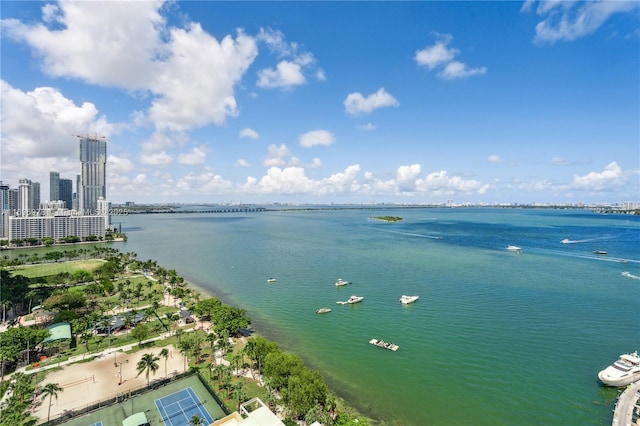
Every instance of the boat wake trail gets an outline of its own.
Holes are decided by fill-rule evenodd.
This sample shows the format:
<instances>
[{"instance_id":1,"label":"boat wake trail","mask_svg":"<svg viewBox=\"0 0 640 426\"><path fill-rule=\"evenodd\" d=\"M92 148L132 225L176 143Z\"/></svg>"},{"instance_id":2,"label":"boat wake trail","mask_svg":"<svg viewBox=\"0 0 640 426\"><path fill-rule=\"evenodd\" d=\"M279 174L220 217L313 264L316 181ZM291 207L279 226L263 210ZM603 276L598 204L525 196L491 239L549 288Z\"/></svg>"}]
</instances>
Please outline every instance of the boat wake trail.
<instances>
[{"instance_id":1,"label":"boat wake trail","mask_svg":"<svg viewBox=\"0 0 640 426\"><path fill-rule=\"evenodd\" d=\"M572 240L568 239L564 239L560 242L563 244L572 244L585 243L589 242L605 240L607 238L589 238L591 239Z\"/></svg>"},{"instance_id":2,"label":"boat wake trail","mask_svg":"<svg viewBox=\"0 0 640 426\"><path fill-rule=\"evenodd\" d=\"M640 276L637 276L630 273L626 271L624 273L623 271L621 275L629 278L640 280Z\"/></svg>"},{"instance_id":3,"label":"boat wake trail","mask_svg":"<svg viewBox=\"0 0 640 426\"><path fill-rule=\"evenodd\" d=\"M391 233L403 235L412 236L421 238L436 239L441 239L442 237L440 236L426 235L411 233L396 231L386 230L382 230L380 231Z\"/></svg>"}]
</instances>

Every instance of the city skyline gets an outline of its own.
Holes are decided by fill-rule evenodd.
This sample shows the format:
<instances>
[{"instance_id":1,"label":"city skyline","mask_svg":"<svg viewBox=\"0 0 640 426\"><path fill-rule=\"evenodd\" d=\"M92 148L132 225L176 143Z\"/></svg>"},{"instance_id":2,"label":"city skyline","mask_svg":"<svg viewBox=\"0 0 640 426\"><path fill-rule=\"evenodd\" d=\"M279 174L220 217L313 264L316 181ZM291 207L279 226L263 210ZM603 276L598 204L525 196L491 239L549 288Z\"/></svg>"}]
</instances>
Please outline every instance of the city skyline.
<instances>
[{"instance_id":1,"label":"city skyline","mask_svg":"<svg viewBox=\"0 0 640 426\"><path fill-rule=\"evenodd\" d=\"M109 138L105 191L114 203L204 202L209 203L445 203L611 203L640 200L640 53L639 2L608 2L262 2L9 2L2 6L2 163L0 180L12 184L25 177L48 184L50 170L72 177L78 174L76 133Z\"/></svg>"}]
</instances>

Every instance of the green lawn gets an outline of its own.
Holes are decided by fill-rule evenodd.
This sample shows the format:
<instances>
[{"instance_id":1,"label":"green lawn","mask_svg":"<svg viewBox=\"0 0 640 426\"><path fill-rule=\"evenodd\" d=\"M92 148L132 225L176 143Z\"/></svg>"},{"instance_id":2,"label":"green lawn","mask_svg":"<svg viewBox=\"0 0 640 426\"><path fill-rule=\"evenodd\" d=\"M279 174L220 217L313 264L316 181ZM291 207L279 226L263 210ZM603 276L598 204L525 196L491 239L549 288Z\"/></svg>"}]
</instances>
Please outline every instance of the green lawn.
<instances>
[{"instance_id":1,"label":"green lawn","mask_svg":"<svg viewBox=\"0 0 640 426\"><path fill-rule=\"evenodd\" d=\"M30 265L23 265L11 270L14 275L22 275L32 279L34 277L56 275L62 272L72 273L79 270L93 271L106 261L99 259L87 259L85 260L77 260L61 262L36 264Z\"/></svg>"}]
</instances>

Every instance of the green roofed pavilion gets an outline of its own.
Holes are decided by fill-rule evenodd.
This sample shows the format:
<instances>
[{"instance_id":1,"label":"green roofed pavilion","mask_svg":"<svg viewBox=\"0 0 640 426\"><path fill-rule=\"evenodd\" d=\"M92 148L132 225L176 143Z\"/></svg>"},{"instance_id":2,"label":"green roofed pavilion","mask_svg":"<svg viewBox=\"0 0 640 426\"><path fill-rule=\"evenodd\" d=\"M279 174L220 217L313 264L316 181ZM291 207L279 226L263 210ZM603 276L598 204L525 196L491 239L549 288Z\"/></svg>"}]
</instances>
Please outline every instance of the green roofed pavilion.
<instances>
[{"instance_id":1,"label":"green roofed pavilion","mask_svg":"<svg viewBox=\"0 0 640 426\"><path fill-rule=\"evenodd\" d=\"M145 426L149 425L149 422L144 412L138 412L128 417L122 421L122 425L125 426Z\"/></svg>"},{"instance_id":2,"label":"green roofed pavilion","mask_svg":"<svg viewBox=\"0 0 640 426\"><path fill-rule=\"evenodd\" d=\"M71 339L71 326L69 322L62 322L54 324L48 326L47 329L50 333L50 336L43 341L45 342L49 342L68 339Z\"/></svg>"}]
</instances>

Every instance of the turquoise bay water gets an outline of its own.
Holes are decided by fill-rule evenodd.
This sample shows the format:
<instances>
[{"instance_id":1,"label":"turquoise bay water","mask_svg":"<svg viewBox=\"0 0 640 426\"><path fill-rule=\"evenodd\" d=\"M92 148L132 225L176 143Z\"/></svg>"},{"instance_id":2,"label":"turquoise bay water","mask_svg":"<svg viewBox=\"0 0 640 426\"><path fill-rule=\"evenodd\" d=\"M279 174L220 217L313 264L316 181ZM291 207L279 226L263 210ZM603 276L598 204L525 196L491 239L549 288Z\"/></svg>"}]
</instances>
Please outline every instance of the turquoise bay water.
<instances>
[{"instance_id":1,"label":"turquoise bay water","mask_svg":"<svg viewBox=\"0 0 640 426\"><path fill-rule=\"evenodd\" d=\"M395 425L609 425L617 391L599 385L596 374L621 353L640 349L640 280L621 276L623 270L640 277L640 217L599 215L587 211L474 209L422 209L279 211L255 213L134 215L116 218L130 239L119 248L138 253L139 259L155 259L166 268L174 268L188 280L225 301L247 309L257 330L278 342L283 349L299 353L309 365L321 371L333 390L370 416ZM396 353L367 344L374 336L400 345ZM397 301L402 294L420 294L420 301L405 307ZM366 298L358 305L338 305L334 302L345 300L353 293ZM379 215L403 216L403 222L391 223L369 219ZM505 250L509 243L523 248L521 255ZM353 284L336 289L336 278L350 280ZM333 312L317 316L316 308L328 306ZM607 256L593 255L592 250L607 250ZM266 284L268 277L278 278L276 283ZM572 244L559 243L567 237Z\"/></svg>"}]
</instances>

